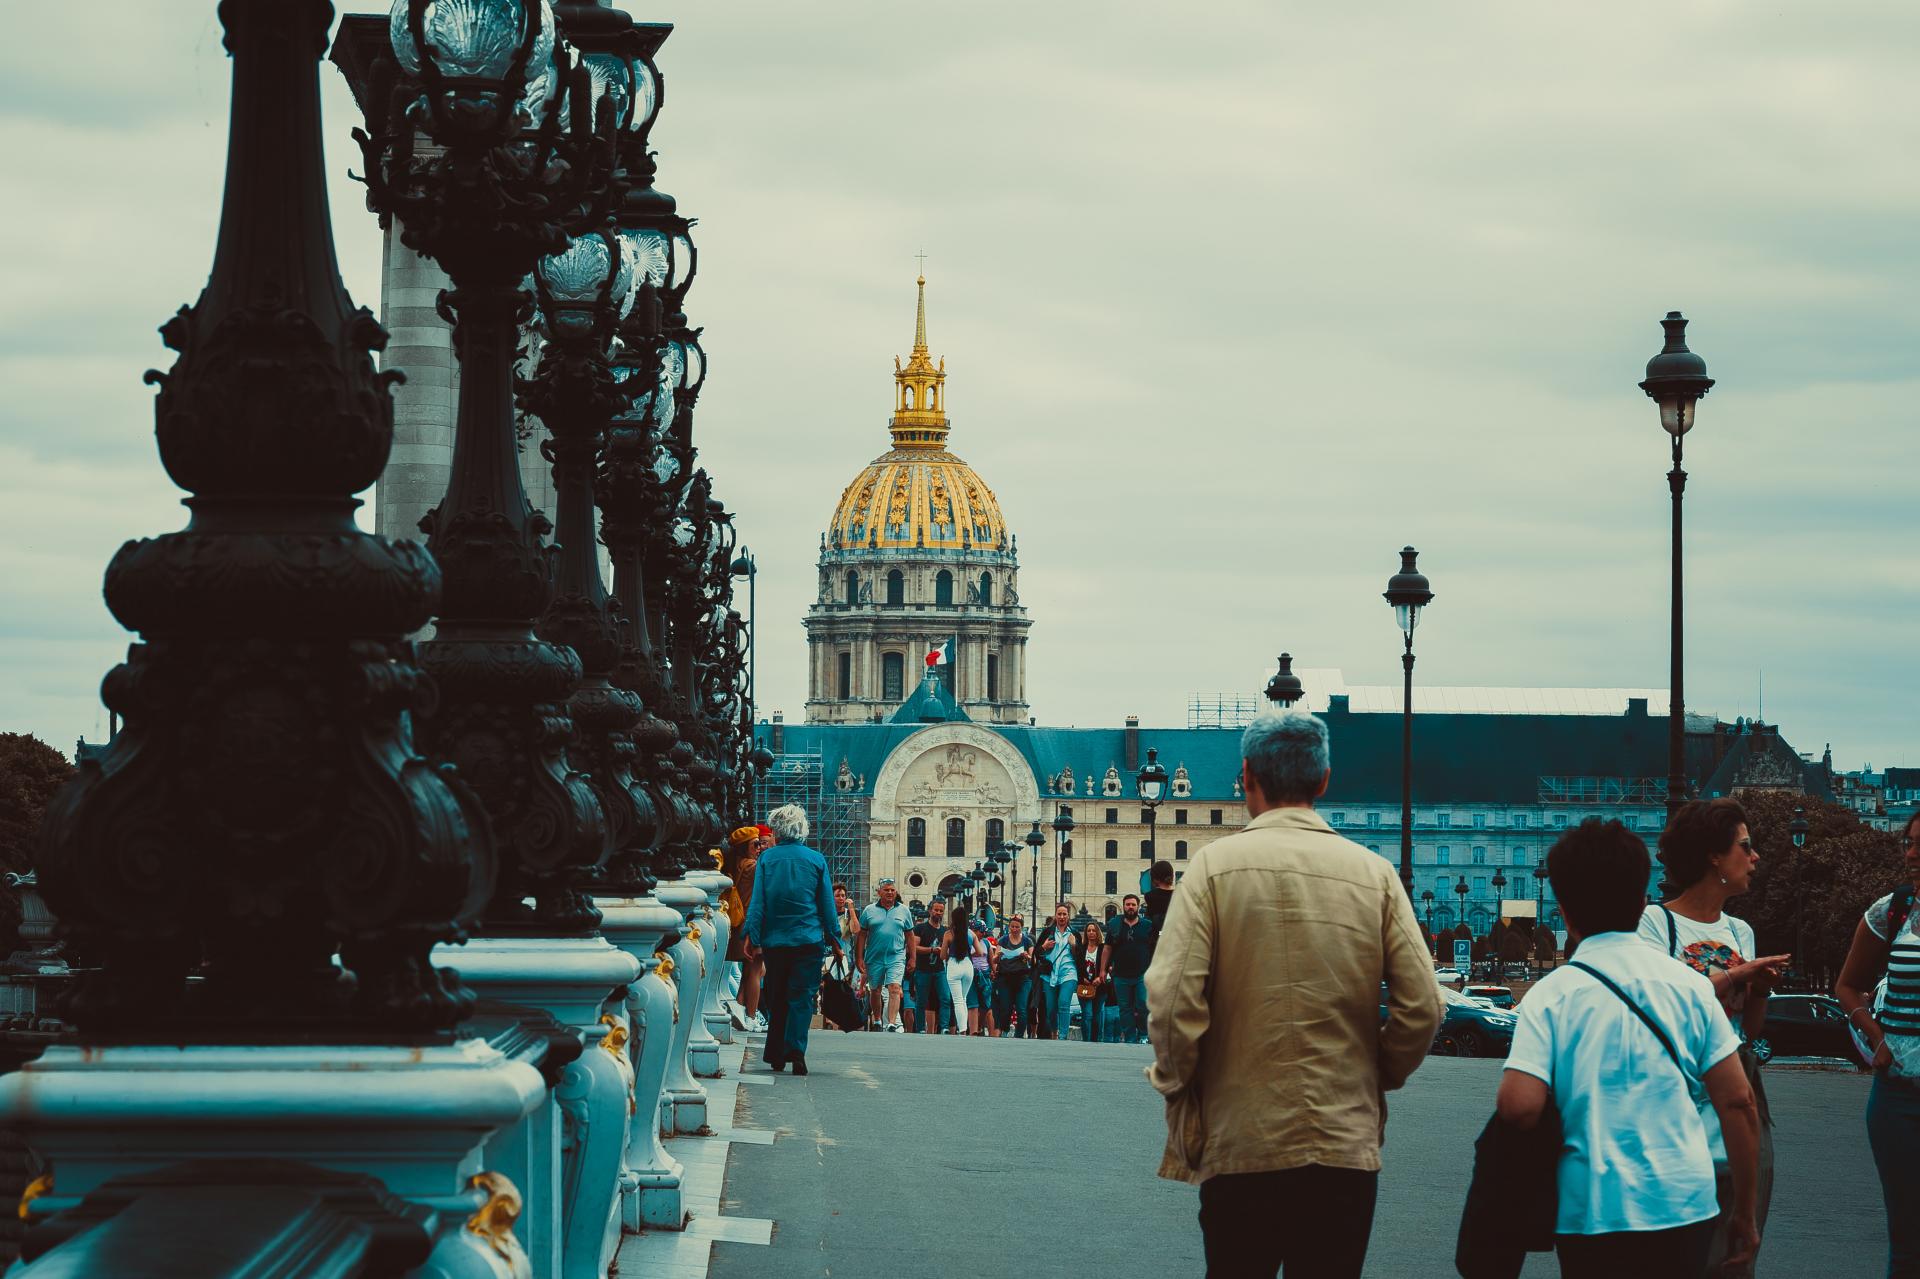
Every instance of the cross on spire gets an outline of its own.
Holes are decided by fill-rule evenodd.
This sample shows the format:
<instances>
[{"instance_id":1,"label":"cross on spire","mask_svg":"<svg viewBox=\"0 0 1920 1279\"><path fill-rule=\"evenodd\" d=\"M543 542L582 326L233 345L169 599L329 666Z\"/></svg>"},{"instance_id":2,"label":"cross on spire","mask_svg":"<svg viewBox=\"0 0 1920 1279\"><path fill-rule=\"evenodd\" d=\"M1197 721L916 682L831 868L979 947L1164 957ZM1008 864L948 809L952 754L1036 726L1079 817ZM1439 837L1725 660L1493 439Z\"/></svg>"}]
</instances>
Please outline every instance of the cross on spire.
<instances>
[{"instance_id":1,"label":"cross on spire","mask_svg":"<svg viewBox=\"0 0 1920 1279\"><path fill-rule=\"evenodd\" d=\"M918 274L923 277L924 275L924 262L927 256L923 249L915 254L919 267Z\"/></svg>"}]
</instances>

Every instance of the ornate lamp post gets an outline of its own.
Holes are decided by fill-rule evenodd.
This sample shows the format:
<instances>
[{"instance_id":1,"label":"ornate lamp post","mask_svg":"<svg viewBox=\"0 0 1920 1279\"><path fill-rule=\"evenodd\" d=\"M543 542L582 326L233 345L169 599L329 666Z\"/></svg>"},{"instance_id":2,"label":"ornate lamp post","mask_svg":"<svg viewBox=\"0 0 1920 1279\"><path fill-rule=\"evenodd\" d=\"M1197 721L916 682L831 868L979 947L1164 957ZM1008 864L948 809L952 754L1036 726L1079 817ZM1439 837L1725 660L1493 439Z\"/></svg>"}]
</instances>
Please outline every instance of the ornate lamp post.
<instances>
[{"instance_id":1,"label":"ornate lamp post","mask_svg":"<svg viewBox=\"0 0 1920 1279\"><path fill-rule=\"evenodd\" d=\"M1401 874L1403 886L1411 899L1413 891L1412 735L1413 731L1412 677L1414 666L1413 636L1421 613L1434 597L1428 579L1416 570L1417 550L1409 546L1402 549L1402 569L1391 578L1384 596L1394 610L1397 625L1403 635L1405 645L1403 655L1404 689L1402 758Z\"/></svg>"},{"instance_id":2,"label":"ornate lamp post","mask_svg":"<svg viewBox=\"0 0 1920 1279\"><path fill-rule=\"evenodd\" d=\"M1432 914L1435 895L1430 888L1421 892L1421 899L1425 908L1425 918L1430 942L1437 947L1437 941L1433 941L1433 923Z\"/></svg>"},{"instance_id":3,"label":"ornate lamp post","mask_svg":"<svg viewBox=\"0 0 1920 1279\"><path fill-rule=\"evenodd\" d=\"M746 692L750 702L758 690L754 682L755 662L754 651L755 647L757 614L756 598L757 580L757 559L750 550L743 548L739 556L732 561L729 572L735 577L745 577L748 587L747 635L748 639Z\"/></svg>"},{"instance_id":4,"label":"ornate lamp post","mask_svg":"<svg viewBox=\"0 0 1920 1279\"><path fill-rule=\"evenodd\" d=\"M1064 877L1065 863L1071 853L1071 834L1075 824L1069 805L1061 804L1052 823L1056 841L1057 901L1065 901ZM1036 900L1035 913L1039 913ZM1037 874L1035 891L1037 895Z\"/></svg>"},{"instance_id":5,"label":"ornate lamp post","mask_svg":"<svg viewBox=\"0 0 1920 1279\"><path fill-rule=\"evenodd\" d=\"M1809 838L1809 824L1806 819L1804 806L1796 804L1789 828L1791 842L1795 852L1795 876L1797 890L1795 894L1795 930L1796 934L1794 959L1804 984L1808 973L1806 953L1804 920L1806 885L1804 852Z\"/></svg>"},{"instance_id":6,"label":"ornate lamp post","mask_svg":"<svg viewBox=\"0 0 1920 1279\"><path fill-rule=\"evenodd\" d=\"M1459 922L1467 927L1470 934L1472 930L1465 907L1465 903L1469 890L1466 875L1462 874L1455 885L1455 891L1458 903L1457 916Z\"/></svg>"},{"instance_id":7,"label":"ornate lamp post","mask_svg":"<svg viewBox=\"0 0 1920 1279\"><path fill-rule=\"evenodd\" d=\"M1502 926L1501 930L1503 938L1505 933L1503 907L1504 891L1508 882L1502 869L1496 867L1491 883L1494 893L1494 920ZM1495 976L1499 975L1502 958L1496 950L1492 957Z\"/></svg>"},{"instance_id":8,"label":"ornate lamp post","mask_svg":"<svg viewBox=\"0 0 1920 1279\"><path fill-rule=\"evenodd\" d=\"M1669 821L1687 797L1684 754L1682 538L1682 501L1687 476L1682 466L1682 439L1693 425L1697 402L1714 384L1703 359L1689 350L1684 339L1687 322L1679 311L1670 311L1661 323L1666 337L1662 350L1647 363L1645 379L1638 384L1659 406L1661 424L1671 438L1672 465L1668 475L1672 507L1670 644L1669 770L1666 810Z\"/></svg>"},{"instance_id":9,"label":"ornate lamp post","mask_svg":"<svg viewBox=\"0 0 1920 1279\"><path fill-rule=\"evenodd\" d=\"M1280 710L1290 710L1304 695L1305 690L1300 679L1292 670L1292 654L1283 652L1278 659L1278 669L1266 686L1265 695Z\"/></svg>"},{"instance_id":10,"label":"ornate lamp post","mask_svg":"<svg viewBox=\"0 0 1920 1279\"><path fill-rule=\"evenodd\" d=\"M1155 833L1158 807L1167 795L1169 774L1157 760L1157 749L1149 747L1147 761L1139 770L1136 777L1137 795L1146 812L1148 830L1147 853L1150 862L1157 856Z\"/></svg>"},{"instance_id":11,"label":"ornate lamp post","mask_svg":"<svg viewBox=\"0 0 1920 1279\"><path fill-rule=\"evenodd\" d=\"M1029 913L1029 927L1037 930L1039 926L1038 897L1039 882L1038 865L1038 856L1047 839L1041 829L1040 821L1035 819L1030 830L1023 839L1030 851L1031 905Z\"/></svg>"},{"instance_id":12,"label":"ornate lamp post","mask_svg":"<svg viewBox=\"0 0 1920 1279\"><path fill-rule=\"evenodd\" d=\"M574 652L536 637L532 627L552 602L551 524L528 504L518 465L513 378L527 296L519 286L540 257L568 249L567 233L592 231L604 215L615 157L610 124L619 105L606 93L590 111L592 79L558 40L549 8L532 0L490 0L462 6L439 0L395 0L389 32L394 65L383 62L365 101L368 129L354 131L363 151L370 203L408 246L440 263L455 285L440 298L462 367L450 482L446 496L422 523L446 581L435 634L419 651L441 694L438 707L418 720L423 745L457 764L479 793L501 847L501 874L482 926L487 930L552 935L591 932L600 917L572 880L610 853L606 816L584 777L570 767L565 748L572 727L566 704L582 672ZM418 132L434 143L426 155L415 150Z\"/></svg>"}]
</instances>

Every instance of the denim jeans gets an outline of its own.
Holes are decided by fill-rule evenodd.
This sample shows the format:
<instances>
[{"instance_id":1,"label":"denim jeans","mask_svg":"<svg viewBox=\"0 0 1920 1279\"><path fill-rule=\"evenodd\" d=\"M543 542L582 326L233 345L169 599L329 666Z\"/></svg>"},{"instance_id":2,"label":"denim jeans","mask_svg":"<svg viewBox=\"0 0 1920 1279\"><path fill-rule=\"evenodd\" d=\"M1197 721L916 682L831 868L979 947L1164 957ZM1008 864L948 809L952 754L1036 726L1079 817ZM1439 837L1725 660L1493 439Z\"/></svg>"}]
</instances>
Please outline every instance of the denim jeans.
<instances>
[{"instance_id":1,"label":"denim jeans","mask_svg":"<svg viewBox=\"0 0 1920 1279\"><path fill-rule=\"evenodd\" d=\"M1882 1187L1889 1238L1888 1279L1920 1275L1920 1162L1916 1162L1916 1152L1920 1150L1920 1080L1890 1078L1882 1072L1874 1077L1866 1112L1867 1135Z\"/></svg>"},{"instance_id":2,"label":"denim jeans","mask_svg":"<svg viewBox=\"0 0 1920 1279\"><path fill-rule=\"evenodd\" d=\"M1072 980L1045 984L1044 991L1056 1039L1065 1040L1069 1038L1072 1004L1074 998L1075 984Z\"/></svg>"},{"instance_id":3,"label":"denim jeans","mask_svg":"<svg viewBox=\"0 0 1920 1279\"><path fill-rule=\"evenodd\" d=\"M999 998L996 1003L996 1017L998 1026L1004 1030L1011 1028L1013 1018L1017 1017L1021 1033L1024 1037L1032 1037L1033 1029L1030 1008L1033 979L1031 972L1018 974L1002 974L996 980Z\"/></svg>"},{"instance_id":4,"label":"denim jeans","mask_svg":"<svg viewBox=\"0 0 1920 1279\"><path fill-rule=\"evenodd\" d=\"M1133 1043L1145 1038L1147 1033L1147 1013L1144 978L1114 977L1115 1002L1119 1010L1118 1038L1122 1042Z\"/></svg>"},{"instance_id":5,"label":"denim jeans","mask_svg":"<svg viewBox=\"0 0 1920 1279\"><path fill-rule=\"evenodd\" d=\"M763 1003L769 1022L763 1058L770 1064L778 1065L806 1053L811 1020L815 1010L824 956L824 946L815 944L799 946L769 946L764 949L766 968Z\"/></svg>"},{"instance_id":6,"label":"denim jeans","mask_svg":"<svg viewBox=\"0 0 1920 1279\"><path fill-rule=\"evenodd\" d=\"M935 1033L953 1024L953 1012L949 990L942 969L919 969L912 974L915 1002L919 1010L919 1033Z\"/></svg>"}]
</instances>

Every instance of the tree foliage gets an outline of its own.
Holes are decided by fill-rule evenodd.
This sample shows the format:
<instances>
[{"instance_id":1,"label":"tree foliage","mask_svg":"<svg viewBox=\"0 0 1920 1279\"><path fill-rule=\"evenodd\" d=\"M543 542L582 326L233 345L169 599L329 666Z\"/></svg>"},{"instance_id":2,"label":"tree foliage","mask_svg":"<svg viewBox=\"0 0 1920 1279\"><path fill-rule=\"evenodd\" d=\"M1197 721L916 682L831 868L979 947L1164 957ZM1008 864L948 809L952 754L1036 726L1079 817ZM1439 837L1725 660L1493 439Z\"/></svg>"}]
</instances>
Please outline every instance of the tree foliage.
<instances>
[{"instance_id":1,"label":"tree foliage","mask_svg":"<svg viewBox=\"0 0 1920 1279\"><path fill-rule=\"evenodd\" d=\"M1904 878L1896 835L1867 827L1852 810L1810 797L1783 792L1753 792L1738 797L1748 816L1753 845L1760 859L1750 891L1729 902L1728 910L1753 925L1761 954L1796 953L1803 927L1805 954L1796 954L1795 967L1823 982L1839 970L1864 909L1879 897L1893 890ZM1804 850L1794 850L1789 829L1796 804L1804 806L1809 830Z\"/></svg>"},{"instance_id":2,"label":"tree foliage","mask_svg":"<svg viewBox=\"0 0 1920 1279\"><path fill-rule=\"evenodd\" d=\"M57 751L29 734L0 733L0 869L24 873L34 865L39 830L48 802L74 773L74 767ZM11 893L0 892L0 958L10 952L19 917L18 903Z\"/></svg>"}]
</instances>

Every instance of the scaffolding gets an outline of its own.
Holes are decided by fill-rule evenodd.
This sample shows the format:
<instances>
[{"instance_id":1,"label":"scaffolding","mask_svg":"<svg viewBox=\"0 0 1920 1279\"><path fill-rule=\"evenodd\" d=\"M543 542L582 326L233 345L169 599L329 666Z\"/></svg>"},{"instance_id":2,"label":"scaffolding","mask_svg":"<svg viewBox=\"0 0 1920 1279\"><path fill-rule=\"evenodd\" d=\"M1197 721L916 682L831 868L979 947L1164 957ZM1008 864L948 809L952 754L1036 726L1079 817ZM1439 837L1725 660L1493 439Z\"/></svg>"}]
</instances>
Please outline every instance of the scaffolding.
<instances>
[{"instance_id":1,"label":"scaffolding","mask_svg":"<svg viewBox=\"0 0 1920 1279\"><path fill-rule=\"evenodd\" d=\"M855 899L862 900L869 871L869 796L838 790L827 778L822 754L815 752L787 752L776 756L772 767L758 779L755 792L756 810L762 819L777 807L796 803L806 812L811 829L808 843L826 857L832 882L847 884Z\"/></svg>"},{"instance_id":2,"label":"scaffolding","mask_svg":"<svg viewBox=\"0 0 1920 1279\"><path fill-rule=\"evenodd\" d=\"M1191 694L1188 709L1188 729L1243 729L1268 708L1265 697L1224 693Z\"/></svg>"},{"instance_id":3,"label":"scaffolding","mask_svg":"<svg viewBox=\"0 0 1920 1279\"><path fill-rule=\"evenodd\" d=\"M1665 778L1594 776L1543 776L1538 777L1537 802L1543 805L1632 805L1657 806L1665 803L1667 782Z\"/></svg>"}]
</instances>

